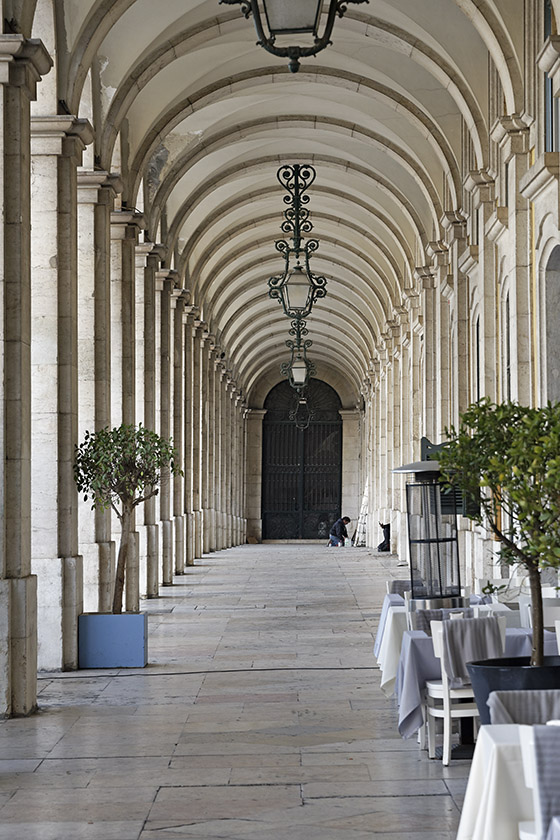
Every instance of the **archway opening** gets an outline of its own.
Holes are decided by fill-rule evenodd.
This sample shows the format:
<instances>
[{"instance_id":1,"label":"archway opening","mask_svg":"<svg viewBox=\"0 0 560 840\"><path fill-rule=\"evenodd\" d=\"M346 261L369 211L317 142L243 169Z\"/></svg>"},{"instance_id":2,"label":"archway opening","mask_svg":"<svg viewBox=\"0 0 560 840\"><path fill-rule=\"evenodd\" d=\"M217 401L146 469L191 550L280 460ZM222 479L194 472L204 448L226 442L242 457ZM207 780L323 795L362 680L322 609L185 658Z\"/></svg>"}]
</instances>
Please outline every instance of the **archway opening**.
<instances>
[{"instance_id":1,"label":"archway opening","mask_svg":"<svg viewBox=\"0 0 560 840\"><path fill-rule=\"evenodd\" d=\"M331 524L340 516L342 484L342 438L341 401L334 388L320 380L312 378L306 391L312 415L308 428L300 429L290 417L296 406L297 395L288 382L282 382L271 389L264 403L266 413L263 423L263 456L262 509L263 539L327 539Z\"/></svg>"}]
</instances>

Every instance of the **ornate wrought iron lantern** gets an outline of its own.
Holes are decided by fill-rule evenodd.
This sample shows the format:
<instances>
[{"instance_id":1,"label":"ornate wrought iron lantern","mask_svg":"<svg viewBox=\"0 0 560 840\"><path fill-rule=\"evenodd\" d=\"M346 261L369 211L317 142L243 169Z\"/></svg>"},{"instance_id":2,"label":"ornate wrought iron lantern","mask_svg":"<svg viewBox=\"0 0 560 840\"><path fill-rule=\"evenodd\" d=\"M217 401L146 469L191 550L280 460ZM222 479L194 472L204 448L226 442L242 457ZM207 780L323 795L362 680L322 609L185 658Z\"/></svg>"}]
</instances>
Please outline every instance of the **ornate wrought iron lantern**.
<instances>
[{"instance_id":1,"label":"ornate wrought iron lantern","mask_svg":"<svg viewBox=\"0 0 560 840\"><path fill-rule=\"evenodd\" d=\"M315 374L315 366L307 357L307 349L314 343L309 339L303 339L308 333L305 322L300 319L295 319L292 323L290 331L290 335L294 336L296 340L288 339L285 344L291 351L291 357L289 361L282 364L281 369L282 374L288 378L291 386L300 394L308 383L309 378Z\"/></svg>"},{"instance_id":2,"label":"ornate wrought iron lantern","mask_svg":"<svg viewBox=\"0 0 560 840\"><path fill-rule=\"evenodd\" d=\"M316 300L326 295L326 277L312 274L309 263L311 256L320 247L317 239L302 240L302 234L310 232L313 228L306 205L310 202L306 191L316 178L316 170L309 164L282 165L277 172L277 179L289 193L282 199L289 207L283 212L284 219L281 228L284 233L291 234L292 245L285 239L275 241L275 248L284 255L285 263L283 273L269 278L269 296L281 303L285 314L290 318L303 319L309 315Z\"/></svg>"},{"instance_id":3,"label":"ornate wrought iron lantern","mask_svg":"<svg viewBox=\"0 0 560 840\"><path fill-rule=\"evenodd\" d=\"M258 38L257 44L275 56L289 59L289 70L294 73L298 72L301 58L314 56L331 44L331 37L336 17L343 17L350 3L357 4L368 3L370 0L259 0L220 0L220 4L240 5L242 13L248 19L252 14ZM277 37L295 35L312 37L312 43L306 46L292 45L279 46L276 42ZM319 33L322 13L326 12L326 21L323 33Z\"/></svg>"}]
</instances>

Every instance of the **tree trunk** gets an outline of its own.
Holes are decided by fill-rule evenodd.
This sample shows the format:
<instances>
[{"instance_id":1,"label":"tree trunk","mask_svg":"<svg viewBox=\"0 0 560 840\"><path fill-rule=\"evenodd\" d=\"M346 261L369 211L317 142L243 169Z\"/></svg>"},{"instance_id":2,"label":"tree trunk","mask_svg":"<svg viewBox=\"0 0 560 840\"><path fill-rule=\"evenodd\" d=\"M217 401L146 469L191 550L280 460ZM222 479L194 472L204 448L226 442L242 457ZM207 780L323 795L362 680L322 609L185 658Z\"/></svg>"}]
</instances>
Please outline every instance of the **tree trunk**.
<instances>
[{"instance_id":1,"label":"tree trunk","mask_svg":"<svg viewBox=\"0 0 560 840\"><path fill-rule=\"evenodd\" d=\"M123 595L125 572L129 546L132 518L131 514L132 510L125 506L121 520L121 536L115 575L115 581L112 614L120 614L122 611Z\"/></svg>"},{"instance_id":2,"label":"tree trunk","mask_svg":"<svg viewBox=\"0 0 560 840\"><path fill-rule=\"evenodd\" d=\"M543 662L543 611L542 594L540 573L537 568L531 567L529 570L529 576L531 592L532 641L531 665L538 666L542 666Z\"/></svg>"}]
</instances>

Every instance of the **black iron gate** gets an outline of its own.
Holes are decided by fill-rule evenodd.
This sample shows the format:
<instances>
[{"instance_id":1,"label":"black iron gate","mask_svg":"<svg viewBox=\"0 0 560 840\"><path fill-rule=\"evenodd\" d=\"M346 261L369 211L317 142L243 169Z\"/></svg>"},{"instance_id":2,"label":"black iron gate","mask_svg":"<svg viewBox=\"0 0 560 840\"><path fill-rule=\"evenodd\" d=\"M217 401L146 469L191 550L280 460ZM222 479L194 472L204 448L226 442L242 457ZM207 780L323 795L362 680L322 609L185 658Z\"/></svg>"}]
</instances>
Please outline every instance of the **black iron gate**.
<instances>
[{"instance_id":1,"label":"black iron gate","mask_svg":"<svg viewBox=\"0 0 560 840\"><path fill-rule=\"evenodd\" d=\"M308 429L298 429L289 415L296 405L296 394L286 381L272 388L263 406L267 411L263 423L263 482L262 505L263 539L327 539L330 526L341 514L342 423L339 412L341 402L333 388L319 380L311 379L307 394L313 417Z\"/></svg>"}]
</instances>

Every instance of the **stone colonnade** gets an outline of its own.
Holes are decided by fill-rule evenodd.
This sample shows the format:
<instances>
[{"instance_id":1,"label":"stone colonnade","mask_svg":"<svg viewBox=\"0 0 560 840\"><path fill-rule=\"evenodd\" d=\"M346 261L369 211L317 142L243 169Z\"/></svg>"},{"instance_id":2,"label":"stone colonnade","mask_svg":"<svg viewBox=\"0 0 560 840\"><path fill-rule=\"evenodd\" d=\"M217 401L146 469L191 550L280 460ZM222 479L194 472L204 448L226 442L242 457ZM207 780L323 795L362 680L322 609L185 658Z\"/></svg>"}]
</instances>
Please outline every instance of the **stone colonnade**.
<instances>
[{"instance_id":1,"label":"stone colonnade","mask_svg":"<svg viewBox=\"0 0 560 840\"><path fill-rule=\"evenodd\" d=\"M94 135L89 121L69 115L29 114L37 83L52 65L43 44L12 34L0 38L0 83L3 88L0 174L4 232L0 245L1 288L4 331L1 359L0 506L2 513L0 552L0 716L28 714L35 709L37 669L71 669L77 667L77 617L84 611L110 610L118 524L110 512L94 512L78 496L73 476L74 448L86 431L122 423L141 424L173 439L184 475L163 481L160 493L136 512L133 554L127 569L126 610L138 610L141 597L156 596L159 585L168 585L205 551L221 549L246 541L244 490L246 405L226 360L175 273L167 267L165 247L146 240L144 215L120 205L121 180L118 174L82 167L82 157Z\"/></svg>"}]
</instances>

